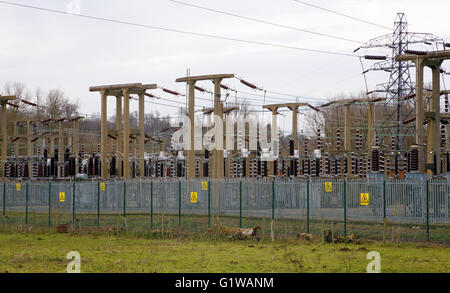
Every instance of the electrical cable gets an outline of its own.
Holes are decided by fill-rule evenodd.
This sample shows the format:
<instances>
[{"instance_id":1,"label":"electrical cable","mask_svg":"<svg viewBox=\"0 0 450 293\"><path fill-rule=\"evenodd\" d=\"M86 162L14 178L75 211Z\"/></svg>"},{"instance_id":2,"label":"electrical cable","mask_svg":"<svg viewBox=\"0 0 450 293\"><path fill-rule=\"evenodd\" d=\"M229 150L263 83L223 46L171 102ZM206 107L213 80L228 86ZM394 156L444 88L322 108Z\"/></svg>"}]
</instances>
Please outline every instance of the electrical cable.
<instances>
[{"instance_id":1,"label":"electrical cable","mask_svg":"<svg viewBox=\"0 0 450 293\"><path fill-rule=\"evenodd\" d=\"M240 15L236 14L215 9L205 7L185 2L173 0L168 0L168 1L179 4L200 9L209 11L234 17L248 20L256 22L284 28L298 31L322 36L335 39L351 42L355 43L364 44L364 42L354 40L342 37L317 32L286 25L280 24L259 19Z\"/></svg>"},{"instance_id":2,"label":"electrical cable","mask_svg":"<svg viewBox=\"0 0 450 293\"><path fill-rule=\"evenodd\" d=\"M311 49L293 46L255 41L223 36L208 34L194 32L175 29L168 28L159 26L148 25L126 21L102 17L83 14L72 14L65 11L41 7L29 5L6 1L0 1L0 4L10 5L25 8L37 10L54 13L95 20L113 23L126 25L144 28L171 32L190 35L201 37L219 39L238 42L257 45L273 47L303 51L335 55L350 57L359 57L353 54L352 54L314 49Z\"/></svg>"},{"instance_id":3,"label":"electrical cable","mask_svg":"<svg viewBox=\"0 0 450 293\"><path fill-rule=\"evenodd\" d=\"M392 30L393 29L382 25L381 25L371 22L355 17L348 15L329 9L325 8L302 1L296 0L292 0L295 2L312 7L329 12L335 14L354 20L362 22L368 24L376 26L382 28L390 30Z\"/></svg>"}]
</instances>

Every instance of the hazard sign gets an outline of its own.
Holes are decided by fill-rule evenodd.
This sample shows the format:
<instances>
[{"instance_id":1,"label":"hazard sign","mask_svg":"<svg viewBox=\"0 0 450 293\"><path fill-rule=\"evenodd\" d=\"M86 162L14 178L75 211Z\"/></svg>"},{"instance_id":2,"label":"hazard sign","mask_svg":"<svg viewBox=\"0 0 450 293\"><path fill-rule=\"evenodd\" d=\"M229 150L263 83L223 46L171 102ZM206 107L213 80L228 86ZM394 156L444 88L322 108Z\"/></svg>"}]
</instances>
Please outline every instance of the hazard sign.
<instances>
[{"instance_id":1,"label":"hazard sign","mask_svg":"<svg viewBox=\"0 0 450 293\"><path fill-rule=\"evenodd\" d=\"M60 192L59 195L59 200L60 202L64 202L65 200L65 192Z\"/></svg>"},{"instance_id":2,"label":"hazard sign","mask_svg":"<svg viewBox=\"0 0 450 293\"><path fill-rule=\"evenodd\" d=\"M202 190L208 190L208 182L206 181L202 181Z\"/></svg>"},{"instance_id":3,"label":"hazard sign","mask_svg":"<svg viewBox=\"0 0 450 293\"><path fill-rule=\"evenodd\" d=\"M332 182L325 182L325 192L332 192Z\"/></svg>"},{"instance_id":4,"label":"hazard sign","mask_svg":"<svg viewBox=\"0 0 450 293\"><path fill-rule=\"evenodd\" d=\"M198 201L198 197L197 192L191 192L191 203L197 203Z\"/></svg>"},{"instance_id":5,"label":"hazard sign","mask_svg":"<svg viewBox=\"0 0 450 293\"><path fill-rule=\"evenodd\" d=\"M20 183L16 183L16 190L19 191L21 190L21 186Z\"/></svg>"},{"instance_id":6,"label":"hazard sign","mask_svg":"<svg viewBox=\"0 0 450 293\"><path fill-rule=\"evenodd\" d=\"M102 182L100 184L100 189L101 191L105 191L105 184L106 183Z\"/></svg>"},{"instance_id":7,"label":"hazard sign","mask_svg":"<svg viewBox=\"0 0 450 293\"><path fill-rule=\"evenodd\" d=\"M360 205L369 205L369 193L361 193L360 198Z\"/></svg>"}]
</instances>

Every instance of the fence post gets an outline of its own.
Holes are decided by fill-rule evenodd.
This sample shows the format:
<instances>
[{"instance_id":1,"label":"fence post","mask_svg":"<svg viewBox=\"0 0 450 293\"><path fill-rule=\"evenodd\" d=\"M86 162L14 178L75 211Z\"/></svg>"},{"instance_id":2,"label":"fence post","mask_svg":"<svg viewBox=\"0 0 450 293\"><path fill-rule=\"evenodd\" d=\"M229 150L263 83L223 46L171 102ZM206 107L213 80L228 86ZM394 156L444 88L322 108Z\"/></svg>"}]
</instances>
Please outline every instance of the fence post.
<instances>
[{"instance_id":1,"label":"fence post","mask_svg":"<svg viewBox=\"0 0 450 293\"><path fill-rule=\"evenodd\" d=\"M27 226L28 222L28 210L29 196L28 187L29 189L29 184L27 181L26 186L26 204L25 223Z\"/></svg>"},{"instance_id":2,"label":"fence post","mask_svg":"<svg viewBox=\"0 0 450 293\"><path fill-rule=\"evenodd\" d=\"M383 219L387 218L386 217L386 181L387 180L383 179L383 194L382 192L383 196Z\"/></svg>"},{"instance_id":3,"label":"fence post","mask_svg":"<svg viewBox=\"0 0 450 293\"><path fill-rule=\"evenodd\" d=\"M123 191L124 196L123 197L123 216L125 219L126 215L126 181L124 181L123 186L124 190Z\"/></svg>"},{"instance_id":4,"label":"fence post","mask_svg":"<svg viewBox=\"0 0 450 293\"><path fill-rule=\"evenodd\" d=\"M275 182L273 179L272 184L272 221L274 220L275 216Z\"/></svg>"},{"instance_id":5,"label":"fence post","mask_svg":"<svg viewBox=\"0 0 450 293\"><path fill-rule=\"evenodd\" d=\"M240 181L239 188L239 193L240 191L239 196L240 194L239 203L239 214L240 224L240 228L242 228L242 181Z\"/></svg>"},{"instance_id":6,"label":"fence post","mask_svg":"<svg viewBox=\"0 0 450 293\"><path fill-rule=\"evenodd\" d=\"M72 223L74 229L75 227L75 198L76 184L74 180L72 188Z\"/></svg>"},{"instance_id":7,"label":"fence post","mask_svg":"<svg viewBox=\"0 0 450 293\"><path fill-rule=\"evenodd\" d=\"M310 179L308 179L307 182L307 219L306 217L307 225L307 234L311 233L310 232Z\"/></svg>"},{"instance_id":8,"label":"fence post","mask_svg":"<svg viewBox=\"0 0 450 293\"><path fill-rule=\"evenodd\" d=\"M48 192L48 225L50 228L51 224L51 181L49 181Z\"/></svg>"},{"instance_id":9,"label":"fence post","mask_svg":"<svg viewBox=\"0 0 450 293\"><path fill-rule=\"evenodd\" d=\"M151 189L150 192L151 193L150 196L151 196L150 199L150 226L152 230L153 228L153 181L151 181L150 184Z\"/></svg>"},{"instance_id":10,"label":"fence post","mask_svg":"<svg viewBox=\"0 0 450 293\"><path fill-rule=\"evenodd\" d=\"M208 226L210 229L211 225L211 204L210 206L211 198L211 185L210 187L211 182L209 180L208 185Z\"/></svg>"},{"instance_id":11,"label":"fence post","mask_svg":"<svg viewBox=\"0 0 450 293\"><path fill-rule=\"evenodd\" d=\"M3 208L2 206L3 211L2 212L4 217L6 214L6 182L4 182L3 185Z\"/></svg>"},{"instance_id":12,"label":"fence post","mask_svg":"<svg viewBox=\"0 0 450 293\"><path fill-rule=\"evenodd\" d=\"M345 177L344 182L344 193L343 197L344 211L344 236L347 236L347 180Z\"/></svg>"},{"instance_id":13,"label":"fence post","mask_svg":"<svg viewBox=\"0 0 450 293\"><path fill-rule=\"evenodd\" d=\"M426 226L427 240L429 243L430 238L429 231L429 181L427 178L426 183Z\"/></svg>"},{"instance_id":14,"label":"fence post","mask_svg":"<svg viewBox=\"0 0 450 293\"><path fill-rule=\"evenodd\" d=\"M97 226L100 226L100 182L98 182L97 185Z\"/></svg>"},{"instance_id":15,"label":"fence post","mask_svg":"<svg viewBox=\"0 0 450 293\"><path fill-rule=\"evenodd\" d=\"M181 225L181 180L179 180L178 183L178 210L179 208L178 215L178 223L180 227Z\"/></svg>"},{"instance_id":16,"label":"fence post","mask_svg":"<svg viewBox=\"0 0 450 293\"><path fill-rule=\"evenodd\" d=\"M383 194L382 192L383 198L383 240L384 244L386 244L387 232L387 226L386 209L386 181L387 180L383 179Z\"/></svg>"},{"instance_id":17,"label":"fence post","mask_svg":"<svg viewBox=\"0 0 450 293\"><path fill-rule=\"evenodd\" d=\"M275 238L274 227L275 209L275 180L273 180L272 183L272 213L271 230L271 238L272 242L273 242Z\"/></svg>"}]
</instances>

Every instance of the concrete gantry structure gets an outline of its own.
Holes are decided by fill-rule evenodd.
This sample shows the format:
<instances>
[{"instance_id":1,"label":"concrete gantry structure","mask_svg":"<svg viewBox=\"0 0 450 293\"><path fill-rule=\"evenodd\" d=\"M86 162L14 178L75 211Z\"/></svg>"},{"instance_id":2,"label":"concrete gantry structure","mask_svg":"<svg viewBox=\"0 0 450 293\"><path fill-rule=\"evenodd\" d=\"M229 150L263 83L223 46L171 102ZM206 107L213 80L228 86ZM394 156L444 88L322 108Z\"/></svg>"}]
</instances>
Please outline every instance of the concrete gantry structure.
<instances>
[{"instance_id":1,"label":"concrete gantry structure","mask_svg":"<svg viewBox=\"0 0 450 293\"><path fill-rule=\"evenodd\" d=\"M84 119L84 117L82 116L77 116L75 117L67 118L69 122L72 122L72 139L71 143L73 156L75 156L75 175L79 174L78 156L80 149L79 127L79 120Z\"/></svg>"},{"instance_id":2,"label":"concrete gantry structure","mask_svg":"<svg viewBox=\"0 0 450 293\"><path fill-rule=\"evenodd\" d=\"M448 111L448 105L445 111L439 114L440 119L441 127L443 126L444 130L444 134L442 146L442 150L447 150L448 154L448 148L450 145L450 135L449 131L450 129L449 125L450 119L450 114ZM435 115L431 112L425 112L425 105L430 103L429 97L431 99L433 95L432 92L425 90L422 96L426 97L425 102L424 109L422 109L424 119L421 126L419 126L417 121L416 116L413 117L404 121L403 120L403 124L407 124L412 122L416 122L416 127L423 127L429 123ZM419 167L418 171L421 171L423 174L427 168L427 167L424 163L425 158L423 157L427 155L423 153L421 154L419 153L421 159L419 162ZM446 167L443 171L448 173L449 175L450 165L446 158L444 160L444 164L440 169L444 166ZM450 92L450 90L442 90L439 94L440 96L445 95L447 96ZM415 93L403 98L408 99L416 97ZM427 136L431 135L431 127L427 127ZM419 146L416 145L414 148L420 150ZM418 139L417 134L416 136L416 142ZM437 161L440 159L436 157ZM429 167L435 167L430 165ZM428 150L428 143L427 148Z\"/></svg>"},{"instance_id":3,"label":"concrete gantry structure","mask_svg":"<svg viewBox=\"0 0 450 293\"><path fill-rule=\"evenodd\" d=\"M176 79L176 82L186 82L188 85L188 116L190 120L190 127L189 148L187 152L187 179L195 179L195 149L194 144L195 136L194 138L195 130L194 132L195 122L195 85L197 81L210 80L214 82L214 116L223 117L223 105L220 100L221 96L221 81L226 78L234 78L234 74L214 74L212 75L189 76ZM214 149L212 153L213 168L212 169L212 178L224 178L224 170L223 166L224 162L223 142L221 147L220 145L218 149ZM215 139L217 143L218 134L216 132ZM219 135L223 138L223 134ZM223 139L221 139L222 143Z\"/></svg>"},{"instance_id":4,"label":"concrete gantry structure","mask_svg":"<svg viewBox=\"0 0 450 293\"><path fill-rule=\"evenodd\" d=\"M59 177L63 177L64 171L63 173L64 157L64 138L63 123L65 119L66 118L63 118L55 120L58 124L58 158L57 175Z\"/></svg>"},{"instance_id":5,"label":"concrete gantry structure","mask_svg":"<svg viewBox=\"0 0 450 293\"><path fill-rule=\"evenodd\" d=\"M24 136L17 136L26 138L29 142L27 157L31 158L32 154L30 142L36 139L42 139L44 149L46 146L46 140L50 139L50 146L48 150L51 157L54 156L54 151L55 139L58 139L58 163L56 176L60 177L64 177L64 162L65 146L71 148L72 153L75 158L75 174L78 174L78 160L77 156L79 152L80 143L79 142L79 120L86 118L82 116L75 116L71 117L63 118L53 120L51 119L45 123L39 120L30 120L16 121L16 123L27 122L28 126L28 134ZM58 124L58 129L56 130L46 131L42 133L31 133L31 123L35 123L40 122L47 125L53 122ZM72 129L72 133L66 129L70 128ZM67 122L72 125L67 127ZM30 167L31 169L31 162Z\"/></svg>"},{"instance_id":6,"label":"concrete gantry structure","mask_svg":"<svg viewBox=\"0 0 450 293\"><path fill-rule=\"evenodd\" d=\"M430 52L422 52L419 54L408 54L398 55L395 57L396 61L411 61L415 63L416 67L416 143L419 147L419 172L426 172L430 175L434 174L439 176L440 172L440 101L440 75L441 65L444 60L450 59L450 50ZM429 112L425 112L424 107L423 73L424 67L429 67L432 71L432 94ZM427 127L427 139L426 144L424 138L425 134L423 122L426 117L430 121ZM423 157L426 157L426 165L423 164Z\"/></svg>"},{"instance_id":7,"label":"concrete gantry structure","mask_svg":"<svg viewBox=\"0 0 450 293\"><path fill-rule=\"evenodd\" d=\"M0 162L2 178L5 178L5 174L7 154L8 133L7 120L7 105L11 100L15 100L17 96L4 96L0 95L1 110L1 114L2 114L0 123L1 127L1 136L2 140L1 149L1 164Z\"/></svg>"},{"instance_id":8,"label":"concrete gantry structure","mask_svg":"<svg viewBox=\"0 0 450 293\"><path fill-rule=\"evenodd\" d=\"M294 150L299 150L298 139L298 108L305 106L309 107L319 112L319 109L307 103L285 103L283 104L272 104L263 106L264 109L269 109L272 113L272 118L271 137L272 151L275 147L275 142L278 138L277 135L278 131L277 126L277 119L278 109L285 107L289 108L292 112L292 138L294 141ZM270 163L270 174L274 176L275 166L275 161ZM275 129L277 131L272 131Z\"/></svg>"},{"instance_id":9,"label":"concrete gantry structure","mask_svg":"<svg viewBox=\"0 0 450 293\"><path fill-rule=\"evenodd\" d=\"M387 98L368 98L364 99L343 99L329 102L320 106L322 108L337 104L344 105L344 150L347 154L352 151L351 140L351 129L350 106L353 104L368 104L367 126L368 130L367 135L367 145L368 157L370 157L371 150L375 143L375 127L374 123L375 119L375 114L374 110L373 105L378 102L385 101ZM348 176L350 177L350 172L349 171L351 164L351 157L347 155L347 162L348 170L346 170Z\"/></svg>"},{"instance_id":10,"label":"concrete gantry structure","mask_svg":"<svg viewBox=\"0 0 450 293\"><path fill-rule=\"evenodd\" d=\"M122 158L117 160L119 167L123 164L123 172L122 176L125 180L130 178L129 158L130 118L130 112L129 105L130 95L139 95L139 152L138 160L139 176L144 177L144 142L145 138L144 123L144 98L147 90L158 88L156 84L151 84L131 83L129 84L123 84L96 86L92 86L88 89L92 92L101 92L101 178L108 178L109 174L107 166L107 140L108 136L107 121L107 97L112 96L116 97L116 122L118 141L122 141L116 150L117 154L122 154ZM123 112L122 109L122 97L123 99ZM122 126L122 119L123 121L123 129Z\"/></svg>"},{"instance_id":11,"label":"concrete gantry structure","mask_svg":"<svg viewBox=\"0 0 450 293\"><path fill-rule=\"evenodd\" d=\"M279 154L273 154L274 152L278 150L277 145L279 139L278 134L277 115L279 114L278 110L279 106L277 105L266 105L262 107L270 110L272 114L271 133L271 150L274 157L278 157ZM276 161L272 156L269 166L268 174L267 175L271 176L275 176L275 167Z\"/></svg>"},{"instance_id":12,"label":"concrete gantry structure","mask_svg":"<svg viewBox=\"0 0 450 293\"><path fill-rule=\"evenodd\" d=\"M15 154L18 156L20 155L18 143L19 139L26 139L26 155L29 161L28 162L28 167L29 177L32 177L32 162L31 158L33 157L33 147L32 149L33 141L37 138L33 137L37 135L32 132L32 123L36 123L41 121L38 119L24 119L22 120L18 120L14 121L14 139L13 139L16 143L16 144L15 148L17 153ZM26 134L22 135L19 135L18 131L18 127L21 123L26 124L27 129Z\"/></svg>"},{"instance_id":13,"label":"concrete gantry structure","mask_svg":"<svg viewBox=\"0 0 450 293\"><path fill-rule=\"evenodd\" d=\"M227 107L223 108L223 103L221 103L221 108L224 116L222 117L224 124L224 132L226 139L225 146L228 152L229 150L230 152L229 145L230 147L232 143L233 144L232 148L234 152L236 151L234 147L234 129L228 129L226 123L227 120L228 122L228 117L231 112L237 110L239 110L239 107ZM230 156L228 155L225 160L225 172L224 176L226 177L230 177ZM215 113L214 112L214 108L207 108L199 111L206 115L208 115L208 125L212 125L210 123L211 114ZM200 165L200 174L202 174L202 165Z\"/></svg>"}]
</instances>

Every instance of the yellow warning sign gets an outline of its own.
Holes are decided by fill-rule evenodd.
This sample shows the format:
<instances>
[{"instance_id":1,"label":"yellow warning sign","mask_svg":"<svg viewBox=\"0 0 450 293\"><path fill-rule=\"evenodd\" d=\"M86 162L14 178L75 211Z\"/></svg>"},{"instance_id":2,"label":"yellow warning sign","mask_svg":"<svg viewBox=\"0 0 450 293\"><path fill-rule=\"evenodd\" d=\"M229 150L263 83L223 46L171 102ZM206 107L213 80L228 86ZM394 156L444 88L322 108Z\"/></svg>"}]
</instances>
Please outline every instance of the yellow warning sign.
<instances>
[{"instance_id":1,"label":"yellow warning sign","mask_svg":"<svg viewBox=\"0 0 450 293\"><path fill-rule=\"evenodd\" d=\"M60 202L64 202L65 200L65 192L60 192L59 195L59 200Z\"/></svg>"},{"instance_id":2,"label":"yellow warning sign","mask_svg":"<svg viewBox=\"0 0 450 293\"><path fill-rule=\"evenodd\" d=\"M325 182L325 192L332 192L332 182Z\"/></svg>"},{"instance_id":3,"label":"yellow warning sign","mask_svg":"<svg viewBox=\"0 0 450 293\"><path fill-rule=\"evenodd\" d=\"M16 190L19 191L21 190L21 184L20 183L16 183Z\"/></svg>"},{"instance_id":4,"label":"yellow warning sign","mask_svg":"<svg viewBox=\"0 0 450 293\"><path fill-rule=\"evenodd\" d=\"M360 205L369 205L369 193L361 193L360 196Z\"/></svg>"},{"instance_id":5,"label":"yellow warning sign","mask_svg":"<svg viewBox=\"0 0 450 293\"><path fill-rule=\"evenodd\" d=\"M105 184L106 183L102 182L100 184L100 189L101 191L105 191Z\"/></svg>"},{"instance_id":6,"label":"yellow warning sign","mask_svg":"<svg viewBox=\"0 0 450 293\"><path fill-rule=\"evenodd\" d=\"M197 203L198 199L198 197L197 192L191 192L191 203Z\"/></svg>"},{"instance_id":7,"label":"yellow warning sign","mask_svg":"<svg viewBox=\"0 0 450 293\"><path fill-rule=\"evenodd\" d=\"M202 181L202 190L208 190L208 185L207 181Z\"/></svg>"}]
</instances>

